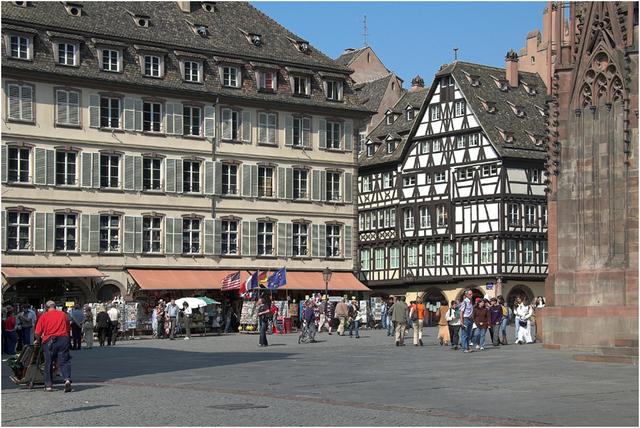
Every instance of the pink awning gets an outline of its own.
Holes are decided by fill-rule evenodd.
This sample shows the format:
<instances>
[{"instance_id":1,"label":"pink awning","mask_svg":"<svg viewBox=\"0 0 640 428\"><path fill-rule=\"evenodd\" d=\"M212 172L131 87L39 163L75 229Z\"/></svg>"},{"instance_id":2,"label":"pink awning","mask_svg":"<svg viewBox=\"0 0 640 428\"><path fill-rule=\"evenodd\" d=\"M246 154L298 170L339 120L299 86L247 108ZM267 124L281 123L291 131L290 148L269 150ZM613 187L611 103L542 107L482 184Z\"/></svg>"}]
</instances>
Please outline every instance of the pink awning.
<instances>
[{"instance_id":1,"label":"pink awning","mask_svg":"<svg viewBox=\"0 0 640 428\"><path fill-rule=\"evenodd\" d=\"M325 285L322 271L310 272L295 272L287 271L286 275L287 283L279 289L292 290L298 290L321 291L325 289ZM363 284L350 272L333 272L328 285L328 291L371 291L368 287Z\"/></svg>"},{"instance_id":2,"label":"pink awning","mask_svg":"<svg viewBox=\"0 0 640 428\"><path fill-rule=\"evenodd\" d=\"M88 278L93 277L106 277L107 275L95 268L82 268L60 267L2 267L2 273L7 279L22 278L79 278L84 277Z\"/></svg>"},{"instance_id":3,"label":"pink awning","mask_svg":"<svg viewBox=\"0 0 640 428\"><path fill-rule=\"evenodd\" d=\"M132 276L141 289L146 290L167 290L216 289L220 289L222 280L228 275L236 271L226 270L198 270L176 269L127 269L128 273Z\"/></svg>"}]
</instances>

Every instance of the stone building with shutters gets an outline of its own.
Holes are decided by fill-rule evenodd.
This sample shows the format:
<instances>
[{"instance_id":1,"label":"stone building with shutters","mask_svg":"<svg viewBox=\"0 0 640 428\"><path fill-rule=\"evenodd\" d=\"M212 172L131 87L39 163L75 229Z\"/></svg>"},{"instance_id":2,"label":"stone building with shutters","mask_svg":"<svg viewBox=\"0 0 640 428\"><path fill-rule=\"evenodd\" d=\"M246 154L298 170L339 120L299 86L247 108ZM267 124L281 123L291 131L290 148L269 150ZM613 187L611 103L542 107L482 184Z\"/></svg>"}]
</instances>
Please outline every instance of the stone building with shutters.
<instances>
[{"instance_id":1,"label":"stone building with shutters","mask_svg":"<svg viewBox=\"0 0 640 428\"><path fill-rule=\"evenodd\" d=\"M310 287L323 288L321 271L326 267L352 281L355 216L354 198L356 162L354 130L360 129L372 113L358 103L352 91L351 72L247 3L231 2L45 2L15 1L2 5L2 224L3 296L37 304L44 296L84 301L105 300L114 294L131 295L137 288L219 288L222 277L234 271L274 270L279 268L312 273ZM181 269L184 275L167 276L161 269Z\"/></svg>"}]
</instances>

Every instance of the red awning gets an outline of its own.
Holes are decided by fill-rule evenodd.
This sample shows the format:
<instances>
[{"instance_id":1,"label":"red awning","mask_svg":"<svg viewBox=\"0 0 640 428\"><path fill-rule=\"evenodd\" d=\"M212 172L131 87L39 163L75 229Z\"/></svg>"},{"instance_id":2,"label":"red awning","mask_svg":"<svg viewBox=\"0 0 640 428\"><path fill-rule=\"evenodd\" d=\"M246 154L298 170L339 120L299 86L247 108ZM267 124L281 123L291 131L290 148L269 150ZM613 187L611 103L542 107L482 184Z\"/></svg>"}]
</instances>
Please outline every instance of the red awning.
<instances>
[{"instance_id":1,"label":"red awning","mask_svg":"<svg viewBox=\"0 0 640 428\"><path fill-rule=\"evenodd\" d=\"M2 273L7 279L20 278L57 278L106 277L107 275L95 268L81 268L59 267L2 267Z\"/></svg>"},{"instance_id":2,"label":"red awning","mask_svg":"<svg viewBox=\"0 0 640 428\"><path fill-rule=\"evenodd\" d=\"M127 269L128 273L132 276L141 289L146 290L168 290L215 289L220 289L223 278L237 271L221 270L196 270L174 269Z\"/></svg>"},{"instance_id":3,"label":"red awning","mask_svg":"<svg viewBox=\"0 0 640 428\"><path fill-rule=\"evenodd\" d=\"M296 290L323 291L325 288L322 271L314 272L295 272L287 271L286 276L287 284L281 287L281 289L290 290ZM350 272L333 272L328 285L328 291L372 291L363 284Z\"/></svg>"}]
</instances>

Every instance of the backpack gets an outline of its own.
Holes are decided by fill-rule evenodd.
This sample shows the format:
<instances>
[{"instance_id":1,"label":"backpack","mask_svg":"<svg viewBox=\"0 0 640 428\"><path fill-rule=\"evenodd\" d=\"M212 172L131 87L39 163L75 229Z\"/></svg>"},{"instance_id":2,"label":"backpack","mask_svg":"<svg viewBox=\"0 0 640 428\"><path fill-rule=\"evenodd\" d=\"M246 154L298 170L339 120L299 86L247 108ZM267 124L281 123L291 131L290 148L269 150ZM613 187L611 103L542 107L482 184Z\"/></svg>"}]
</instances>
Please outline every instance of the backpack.
<instances>
[{"instance_id":1,"label":"backpack","mask_svg":"<svg viewBox=\"0 0 640 428\"><path fill-rule=\"evenodd\" d=\"M502 313L503 317L508 317L509 313L509 309L505 306L502 306Z\"/></svg>"}]
</instances>

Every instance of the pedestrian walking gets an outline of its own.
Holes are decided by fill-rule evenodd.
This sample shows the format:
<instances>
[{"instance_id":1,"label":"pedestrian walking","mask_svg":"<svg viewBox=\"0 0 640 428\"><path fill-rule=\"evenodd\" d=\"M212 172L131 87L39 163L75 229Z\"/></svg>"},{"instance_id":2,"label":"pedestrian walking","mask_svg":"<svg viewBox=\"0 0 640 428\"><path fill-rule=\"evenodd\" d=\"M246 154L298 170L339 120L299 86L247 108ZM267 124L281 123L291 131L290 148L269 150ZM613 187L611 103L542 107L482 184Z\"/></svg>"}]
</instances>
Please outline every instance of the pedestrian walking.
<instances>
[{"instance_id":1,"label":"pedestrian walking","mask_svg":"<svg viewBox=\"0 0 640 428\"><path fill-rule=\"evenodd\" d=\"M188 302L185 301L183 304L182 313L183 318L182 316L185 331L185 335L184 340L188 340L190 339L191 327L192 313L192 309L189 307Z\"/></svg>"},{"instance_id":2,"label":"pedestrian walking","mask_svg":"<svg viewBox=\"0 0 640 428\"><path fill-rule=\"evenodd\" d=\"M408 308L405 302L406 298L404 296L400 296L393 305L392 310L392 320L395 326L395 342L396 346L405 346L404 342L405 332L406 327L408 318L407 317Z\"/></svg>"},{"instance_id":3,"label":"pedestrian walking","mask_svg":"<svg viewBox=\"0 0 640 428\"><path fill-rule=\"evenodd\" d=\"M94 327L93 316L90 305L84 305L84 319L82 329L82 333L85 343L86 349L90 349L93 347L94 331Z\"/></svg>"},{"instance_id":4,"label":"pedestrian walking","mask_svg":"<svg viewBox=\"0 0 640 428\"><path fill-rule=\"evenodd\" d=\"M35 331L36 339L36 344L43 347L44 357L44 375L45 391L53 391L53 369L52 365L53 361L57 361L57 367L64 380L64 392L72 392L71 377L71 367L69 351L70 347L69 328L69 322L66 314L62 311L57 310L55 302L47 300L46 304L47 312L41 316L36 325Z\"/></svg>"},{"instance_id":5,"label":"pedestrian walking","mask_svg":"<svg viewBox=\"0 0 640 428\"><path fill-rule=\"evenodd\" d=\"M531 317L532 329L532 339L534 342L538 341L539 331L540 324L538 320L539 318L537 315L538 311L546 306L546 302L543 296L537 296L536 302L534 306L532 306L533 310L533 316Z\"/></svg>"},{"instance_id":6,"label":"pedestrian walking","mask_svg":"<svg viewBox=\"0 0 640 428\"><path fill-rule=\"evenodd\" d=\"M512 315L511 309L505 304L504 296L500 295L496 298L498 299L498 303L502 310L502 319L500 325L499 331L500 337L500 343L503 345L507 345L507 328L509 320Z\"/></svg>"},{"instance_id":7,"label":"pedestrian walking","mask_svg":"<svg viewBox=\"0 0 640 428\"><path fill-rule=\"evenodd\" d=\"M474 323L476 324L476 329L474 341L477 350L484 350L485 341L486 333L490 323L490 316L489 309L487 306L487 299L483 299L479 301L474 309L473 316Z\"/></svg>"},{"instance_id":8,"label":"pedestrian walking","mask_svg":"<svg viewBox=\"0 0 640 428\"><path fill-rule=\"evenodd\" d=\"M515 320L515 323L514 342L517 341L520 327L520 321L519 317L518 312L517 310L522 303L522 299L518 296L515 300L512 308L512 312L514 316Z\"/></svg>"},{"instance_id":9,"label":"pedestrian walking","mask_svg":"<svg viewBox=\"0 0 640 428\"><path fill-rule=\"evenodd\" d=\"M490 320L489 331L493 346L500 346L500 327L502 320L503 315L502 306L498 302L497 298L493 297L490 301L489 311L490 315Z\"/></svg>"},{"instance_id":10,"label":"pedestrian walking","mask_svg":"<svg viewBox=\"0 0 640 428\"><path fill-rule=\"evenodd\" d=\"M424 305L420 299L411 305L410 310L410 314L409 316L413 324L413 342L414 346L423 346L422 335L423 337L423 329L425 318L425 309Z\"/></svg>"},{"instance_id":11,"label":"pedestrian walking","mask_svg":"<svg viewBox=\"0 0 640 428\"><path fill-rule=\"evenodd\" d=\"M342 298L342 299L336 306L335 311L335 315L339 320L339 324L337 332L340 336L344 335L345 328L345 324L347 320L349 313L349 309L346 303L346 298Z\"/></svg>"},{"instance_id":12,"label":"pedestrian walking","mask_svg":"<svg viewBox=\"0 0 640 428\"><path fill-rule=\"evenodd\" d=\"M96 326L98 333L98 338L100 347L105 346L105 341L109 334L110 326L110 322L109 315L103 307L100 307L96 316Z\"/></svg>"},{"instance_id":13,"label":"pedestrian walking","mask_svg":"<svg viewBox=\"0 0 640 428\"><path fill-rule=\"evenodd\" d=\"M321 327L325 322L328 329L328 334L332 336L333 322L335 315L335 305L329 301L327 296L324 296L324 311L323 309L324 319L321 313L320 323ZM319 330L320 332L320 327Z\"/></svg>"},{"instance_id":14,"label":"pedestrian walking","mask_svg":"<svg viewBox=\"0 0 640 428\"><path fill-rule=\"evenodd\" d=\"M472 295L472 291L468 289L465 292L463 301L460 306L461 342L462 351L466 353L471 352L469 344L471 338L474 321L473 320L473 306L471 302Z\"/></svg>"},{"instance_id":15,"label":"pedestrian walking","mask_svg":"<svg viewBox=\"0 0 640 428\"><path fill-rule=\"evenodd\" d=\"M4 350L6 354L11 355L15 355L18 338L17 335L17 320L13 313L13 309L9 307L6 313L6 318L4 324L4 329L6 345Z\"/></svg>"},{"instance_id":16,"label":"pedestrian walking","mask_svg":"<svg viewBox=\"0 0 640 428\"><path fill-rule=\"evenodd\" d=\"M151 315L150 320L152 328L152 337L154 338L158 338L158 334L157 315L157 306L152 308L154 309L151 311Z\"/></svg>"},{"instance_id":17,"label":"pedestrian walking","mask_svg":"<svg viewBox=\"0 0 640 428\"><path fill-rule=\"evenodd\" d=\"M71 338L72 336L71 350L81 350L82 332L82 327L84 323L84 314L80 307L80 306L77 302L72 309L69 314L71 321L70 325L71 327Z\"/></svg>"},{"instance_id":18,"label":"pedestrian walking","mask_svg":"<svg viewBox=\"0 0 640 428\"><path fill-rule=\"evenodd\" d=\"M360 338L359 331L359 327L361 319L360 308L359 303L355 297L353 297L349 306L349 320L350 324L349 329L349 337L353 337L353 333L355 329L355 338L358 339Z\"/></svg>"},{"instance_id":19,"label":"pedestrian walking","mask_svg":"<svg viewBox=\"0 0 640 428\"><path fill-rule=\"evenodd\" d=\"M327 307L329 303L327 300L326 294L322 299L318 306L319 316L319 320L317 332L321 333L324 326L326 325L328 330L329 334L331 334L331 319L327 317Z\"/></svg>"},{"instance_id":20,"label":"pedestrian walking","mask_svg":"<svg viewBox=\"0 0 640 428\"><path fill-rule=\"evenodd\" d=\"M516 315L519 324L518 335L515 343L522 345L524 343L533 343L531 332L531 318L533 314L533 309L529 303L528 299L524 298L516 310Z\"/></svg>"},{"instance_id":21,"label":"pedestrian walking","mask_svg":"<svg viewBox=\"0 0 640 428\"><path fill-rule=\"evenodd\" d=\"M32 319L29 313L29 308L26 304L22 310L17 317L17 321L21 327L20 332L21 340L24 345L32 345L32 339L31 341L34 325Z\"/></svg>"},{"instance_id":22,"label":"pedestrian walking","mask_svg":"<svg viewBox=\"0 0 640 428\"><path fill-rule=\"evenodd\" d=\"M259 346L264 347L268 346L267 337L266 333L268 325L268 319L271 313L270 307L264 299L260 297L257 304L258 308L259 332L260 335L259 340Z\"/></svg>"},{"instance_id":23,"label":"pedestrian walking","mask_svg":"<svg viewBox=\"0 0 640 428\"><path fill-rule=\"evenodd\" d=\"M460 320L460 315L458 307L458 303L456 300L452 300L446 314L446 318L448 325L450 337L451 348L457 351L459 342Z\"/></svg>"},{"instance_id":24,"label":"pedestrian walking","mask_svg":"<svg viewBox=\"0 0 640 428\"><path fill-rule=\"evenodd\" d=\"M449 308L446 301L439 307L438 324L439 328L438 333L438 338L440 346L448 346L451 340L447 318L447 313Z\"/></svg>"},{"instance_id":25,"label":"pedestrian walking","mask_svg":"<svg viewBox=\"0 0 640 428\"><path fill-rule=\"evenodd\" d=\"M165 311L166 315L169 325L169 339L174 340L176 325L179 309L177 304L176 304L174 299L171 299L170 303L166 307Z\"/></svg>"},{"instance_id":26,"label":"pedestrian walking","mask_svg":"<svg viewBox=\"0 0 640 428\"><path fill-rule=\"evenodd\" d=\"M387 304L386 316L387 318L387 336L393 336L395 333L395 328L394 323L392 319L392 308L395 302L393 297L389 297Z\"/></svg>"},{"instance_id":27,"label":"pedestrian walking","mask_svg":"<svg viewBox=\"0 0 640 428\"><path fill-rule=\"evenodd\" d=\"M109 327L107 334L107 341L109 346L115 345L117 339L117 335L119 326L119 312L117 308L113 305L109 305L108 308L107 313L109 317L110 322Z\"/></svg>"},{"instance_id":28,"label":"pedestrian walking","mask_svg":"<svg viewBox=\"0 0 640 428\"><path fill-rule=\"evenodd\" d=\"M162 339L166 338L165 332L166 314L166 309L164 301L161 298L156 309L157 335L158 338Z\"/></svg>"},{"instance_id":29,"label":"pedestrian walking","mask_svg":"<svg viewBox=\"0 0 640 428\"><path fill-rule=\"evenodd\" d=\"M310 300L308 300L303 307L302 315L303 325L303 329L305 324L308 331L308 335L311 343L316 343L315 337L316 335L315 317L314 306L313 302Z\"/></svg>"}]
</instances>

